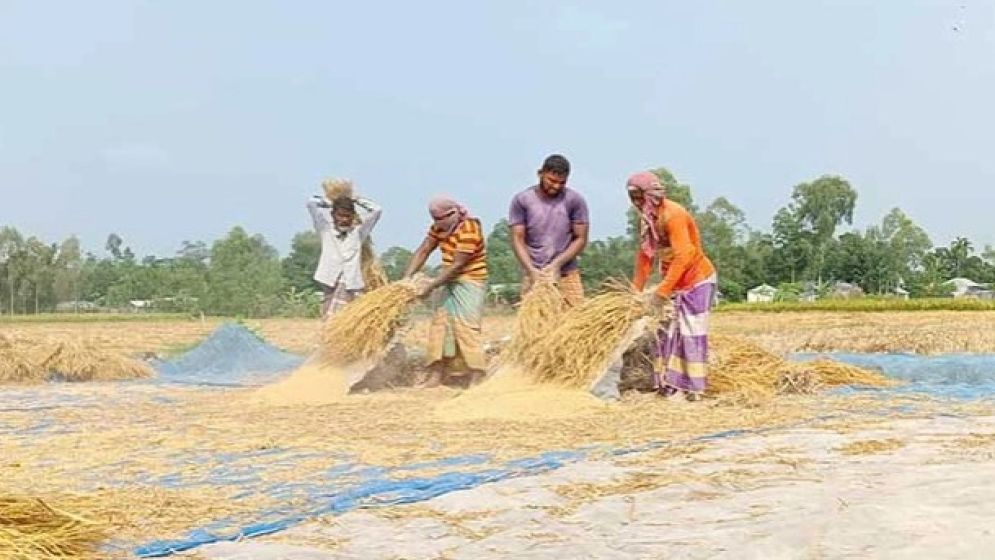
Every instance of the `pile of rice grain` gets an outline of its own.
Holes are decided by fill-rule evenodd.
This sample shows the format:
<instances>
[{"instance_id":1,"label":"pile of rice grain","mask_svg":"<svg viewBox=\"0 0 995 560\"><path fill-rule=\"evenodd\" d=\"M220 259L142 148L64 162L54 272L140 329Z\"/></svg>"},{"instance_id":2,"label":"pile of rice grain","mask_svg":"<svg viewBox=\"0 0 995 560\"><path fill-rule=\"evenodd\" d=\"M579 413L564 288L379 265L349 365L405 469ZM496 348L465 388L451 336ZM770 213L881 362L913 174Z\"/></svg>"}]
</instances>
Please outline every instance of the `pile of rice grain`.
<instances>
[{"instance_id":1,"label":"pile of rice grain","mask_svg":"<svg viewBox=\"0 0 995 560\"><path fill-rule=\"evenodd\" d=\"M416 290L412 282L403 281L389 284L365 294L348 304L341 310L330 317L323 325L321 334L322 346L320 353L322 359L337 365L348 365L358 361L377 359L385 350L398 329L403 325L409 308L416 302Z\"/></svg>"}]
</instances>

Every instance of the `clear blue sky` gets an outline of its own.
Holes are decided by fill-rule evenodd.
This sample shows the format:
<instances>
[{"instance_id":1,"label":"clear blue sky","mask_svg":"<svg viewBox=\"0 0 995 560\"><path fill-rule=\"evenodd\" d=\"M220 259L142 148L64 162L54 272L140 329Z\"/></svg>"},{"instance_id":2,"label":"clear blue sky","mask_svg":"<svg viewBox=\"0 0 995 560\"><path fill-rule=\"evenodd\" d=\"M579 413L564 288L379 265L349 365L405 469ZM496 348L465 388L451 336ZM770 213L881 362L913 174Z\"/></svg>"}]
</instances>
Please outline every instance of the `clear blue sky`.
<instances>
[{"instance_id":1,"label":"clear blue sky","mask_svg":"<svg viewBox=\"0 0 995 560\"><path fill-rule=\"evenodd\" d=\"M969 235L979 247L995 240L995 1L669 1L315 2L258 1L64 2L0 0L0 222L52 241L77 234L87 249L101 251L108 232L118 232L137 253L171 254L183 240L214 240L237 223L264 235L285 254L292 233L309 228L304 203L325 176L347 176L387 208L377 245L416 244L427 225L426 199L443 191L460 197L490 225L504 214L510 195L531 183L540 160L551 151L567 154L575 168L571 181L592 203L594 236L621 233L626 202L622 185L630 171L665 165L692 187L699 203L724 195L745 210L752 226L766 228L794 184L827 173L843 174L859 189L858 225L876 222L889 208L899 205L944 245L956 234Z\"/></svg>"}]
</instances>

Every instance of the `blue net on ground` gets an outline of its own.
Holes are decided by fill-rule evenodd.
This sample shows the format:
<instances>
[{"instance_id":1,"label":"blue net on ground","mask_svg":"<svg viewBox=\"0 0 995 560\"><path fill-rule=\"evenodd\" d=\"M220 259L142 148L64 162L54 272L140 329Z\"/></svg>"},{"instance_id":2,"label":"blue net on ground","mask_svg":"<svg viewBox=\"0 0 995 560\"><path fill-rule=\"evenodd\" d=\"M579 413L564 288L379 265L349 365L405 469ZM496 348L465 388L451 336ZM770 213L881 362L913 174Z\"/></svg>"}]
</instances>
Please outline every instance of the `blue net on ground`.
<instances>
[{"instance_id":1,"label":"blue net on ground","mask_svg":"<svg viewBox=\"0 0 995 560\"><path fill-rule=\"evenodd\" d=\"M152 365L158 375L157 382L215 386L236 386L259 385L271 381L276 377L300 366L305 358L281 350L267 342L241 325L234 323L226 323L221 326L195 348L172 360L153 360Z\"/></svg>"},{"instance_id":2,"label":"blue net on ground","mask_svg":"<svg viewBox=\"0 0 995 560\"><path fill-rule=\"evenodd\" d=\"M893 388L876 390L885 393L922 393L942 397L962 399L977 399L995 397L995 355L985 354L952 354L931 356L908 354L823 353L819 354L795 354L791 358L802 361L823 357L881 372L890 377L905 381L903 385ZM859 388L847 388L842 391L866 390Z\"/></svg>"}]
</instances>

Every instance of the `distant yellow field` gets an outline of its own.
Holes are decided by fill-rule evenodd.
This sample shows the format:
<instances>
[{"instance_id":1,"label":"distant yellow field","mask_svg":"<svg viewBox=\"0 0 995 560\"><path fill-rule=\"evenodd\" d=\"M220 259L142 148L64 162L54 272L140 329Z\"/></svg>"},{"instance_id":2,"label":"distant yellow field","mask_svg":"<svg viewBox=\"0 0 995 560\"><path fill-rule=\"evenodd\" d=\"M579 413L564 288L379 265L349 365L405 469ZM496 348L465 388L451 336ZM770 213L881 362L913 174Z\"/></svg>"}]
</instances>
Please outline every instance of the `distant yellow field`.
<instances>
[{"instance_id":1,"label":"distant yellow field","mask_svg":"<svg viewBox=\"0 0 995 560\"><path fill-rule=\"evenodd\" d=\"M995 312L973 311L929 311L925 312L837 313L812 311L788 313L726 312L713 315L713 333L744 336L776 351L855 351L866 352L903 351L927 353L962 352L995 352ZM150 352L165 354L178 352L195 344L222 323L223 319L183 320L173 318L123 321L106 320L78 321L35 321L0 323L0 332L42 339L80 337L97 339L102 346L132 354ZM263 319L245 321L246 325L280 347L298 353L307 353L317 345L318 321L310 319ZM510 334L514 324L514 315L493 315L485 318L484 333L486 340L498 340ZM413 325L408 337L409 343L418 344L427 337L427 320L421 318Z\"/></svg>"}]
</instances>

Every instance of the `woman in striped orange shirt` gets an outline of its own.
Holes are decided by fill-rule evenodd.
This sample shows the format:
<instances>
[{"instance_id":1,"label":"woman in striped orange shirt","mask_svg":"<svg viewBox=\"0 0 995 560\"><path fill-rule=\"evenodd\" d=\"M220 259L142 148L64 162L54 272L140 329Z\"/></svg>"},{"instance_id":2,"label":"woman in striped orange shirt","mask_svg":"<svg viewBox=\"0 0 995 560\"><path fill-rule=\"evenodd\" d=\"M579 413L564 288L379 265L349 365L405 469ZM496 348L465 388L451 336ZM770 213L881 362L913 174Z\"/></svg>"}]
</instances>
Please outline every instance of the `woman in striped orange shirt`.
<instances>
[{"instance_id":1,"label":"woman in striped orange shirt","mask_svg":"<svg viewBox=\"0 0 995 560\"><path fill-rule=\"evenodd\" d=\"M421 385L432 388L442 383L460 383L466 386L477 382L483 378L486 368L481 331L488 273L487 269L485 237L480 220L470 216L467 209L452 199L436 197L428 206L433 223L423 241L413 256L405 275L408 279L422 268L430 255L437 247L441 250L443 265L440 275L425 286L419 295L426 297L439 290L434 302L435 312L430 328L428 348L429 376Z\"/></svg>"}]
</instances>

